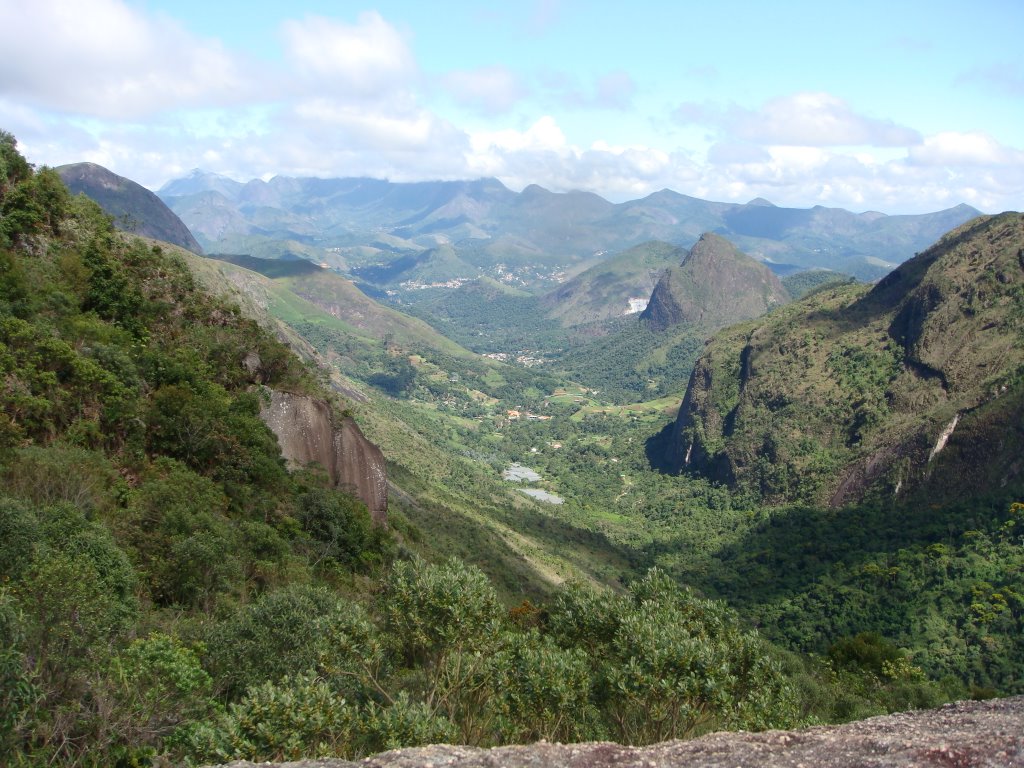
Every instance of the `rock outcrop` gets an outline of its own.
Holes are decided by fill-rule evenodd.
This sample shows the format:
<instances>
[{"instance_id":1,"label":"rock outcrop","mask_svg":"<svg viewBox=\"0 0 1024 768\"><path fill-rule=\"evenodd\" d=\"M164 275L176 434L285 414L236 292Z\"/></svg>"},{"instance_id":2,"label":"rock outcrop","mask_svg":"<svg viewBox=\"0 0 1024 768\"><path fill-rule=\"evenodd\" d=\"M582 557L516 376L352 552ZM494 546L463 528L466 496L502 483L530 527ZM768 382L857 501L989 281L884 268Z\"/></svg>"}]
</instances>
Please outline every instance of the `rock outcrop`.
<instances>
[{"instance_id":1,"label":"rock outcrop","mask_svg":"<svg viewBox=\"0 0 1024 768\"><path fill-rule=\"evenodd\" d=\"M188 228L166 204L152 192L131 180L120 176L99 165L84 162L57 167L56 171L72 193L85 195L94 201L109 215L113 217L115 226L122 230L176 245L197 254L202 254L202 248Z\"/></svg>"},{"instance_id":2,"label":"rock outcrop","mask_svg":"<svg viewBox=\"0 0 1024 768\"><path fill-rule=\"evenodd\" d=\"M281 768L485 768L733 768L737 766L767 768L806 766L818 768L911 767L987 766L1005 768L1024 766L1024 696L983 702L961 702L933 710L916 711L873 718L843 725L758 733L718 733L687 741L676 741L645 747L625 747L610 743L562 744L543 743L486 750L459 746L434 746L395 750L356 762L334 759L314 760L286 763ZM230 768L255 768L253 763L235 762Z\"/></svg>"},{"instance_id":3,"label":"rock outcrop","mask_svg":"<svg viewBox=\"0 0 1024 768\"><path fill-rule=\"evenodd\" d=\"M327 402L318 398L272 390L269 403L262 408L261 417L277 437L284 457L290 466L301 467L317 463L327 472L333 486L350 490L366 504L374 521L379 524L386 524L387 498L387 477L384 457L381 451L364 436L355 421L349 417L335 418Z\"/></svg>"},{"instance_id":4,"label":"rock outcrop","mask_svg":"<svg viewBox=\"0 0 1024 768\"><path fill-rule=\"evenodd\" d=\"M680 265L669 268L662 274L641 317L654 330L661 331L681 323L713 330L762 315L773 307L789 301L789 296L779 280L768 268L740 251L729 241L712 233L704 233Z\"/></svg>"}]
</instances>

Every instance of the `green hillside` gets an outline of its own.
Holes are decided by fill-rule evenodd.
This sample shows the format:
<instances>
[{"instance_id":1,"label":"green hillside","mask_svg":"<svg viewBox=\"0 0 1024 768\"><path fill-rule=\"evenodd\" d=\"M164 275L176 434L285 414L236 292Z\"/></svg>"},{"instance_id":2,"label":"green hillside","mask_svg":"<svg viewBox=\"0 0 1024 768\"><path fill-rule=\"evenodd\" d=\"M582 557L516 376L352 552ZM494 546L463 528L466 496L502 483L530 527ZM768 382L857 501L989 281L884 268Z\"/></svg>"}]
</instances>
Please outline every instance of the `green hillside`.
<instances>
[{"instance_id":1,"label":"green hillside","mask_svg":"<svg viewBox=\"0 0 1024 768\"><path fill-rule=\"evenodd\" d=\"M349 280L332 271L302 260L263 259L249 256L217 258L269 278L269 281L255 281L244 271L222 267L223 279L234 283L239 290L248 290L255 295L261 287L276 298L277 315L287 316L288 323L337 321L336 325L359 337L380 341L387 338L408 348L421 347L434 349L457 356L470 356L469 352L438 333L425 323L382 305L365 295Z\"/></svg>"},{"instance_id":2,"label":"green hillside","mask_svg":"<svg viewBox=\"0 0 1024 768\"><path fill-rule=\"evenodd\" d=\"M645 305L660 277L665 270L682 262L686 254L685 249L662 242L653 241L641 244L613 256L577 275L546 295L543 300L548 316L559 320L563 325L572 326L617 318L637 311L630 307L630 299L642 299Z\"/></svg>"},{"instance_id":3,"label":"green hillside","mask_svg":"<svg viewBox=\"0 0 1024 768\"><path fill-rule=\"evenodd\" d=\"M208 715L221 679L206 672L204 644L223 628L219 622L262 593L315 581L351 591L392 557L395 541L384 528L372 528L366 507L349 494L329 489L316 473L288 474L274 435L260 419L261 389L242 359L259 357L261 386L326 397L314 372L237 308L200 291L184 260L143 239L121 236L94 202L70 195L53 170L32 171L5 132L0 135L0 373L5 383L0 396L0 749L4 764L105 764L146 758L177 724Z\"/></svg>"},{"instance_id":4,"label":"green hillside","mask_svg":"<svg viewBox=\"0 0 1024 768\"><path fill-rule=\"evenodd\" d=\"M1020 474L1021 216L989 217L956 231L875 287L824 285L762 318L722 330L709 342L633 322L629 331L600 322L567 330L541 312L536 298L486 277L454 289L416 289L427 324L375 304L331 271L293 261L207 260L168 245L119 234L93 203L69 195L52 170L34 171L0 132L0 731L0 763L15 765L186 765L328 756L355 758L392 747L441 742L486 745L546 740L647 743L725 728L759 729L838 720L1024 690L1024 560ZM260 414L271 390L322 398L336 417L353 417L384 454L389 484L388 525L373 527L365 507L313 468L289 473ZM569 370L630 377L619 398L566 376ZM392 204L412 212L420 195L454 192L451 211L470 211L458 186L425 186ZM378 198L391 187L326 182L319 194ZM552 197L535 188L523 210L539 211ZM606 210L599 199L573 200L595 217ZM679 388L700 355L678 418ZM504 362L470 353L466 348L507 354ZM274 194L302 192L283 179Z\"/></svg>"},{"instance_id":5,"label":"green hillside","mask_svg":"<svg viewBox=\"0 0 1024 768\"><path fill-rule=\"evenodd\" d=\"M677 465L756 492L768 500L800 500L839 505L871 494L897 495L913 488L959 498L1020 480L1017 459L1024 445L1020 431L1024 351L1021 318L1024 314L1024 272L1017 253L1024 244L1024 222L1018 213L974 220L899 268L870 290L860 285L828 289L757 322L733 328L717 337L697 365L679 416L674 454Z\"/></svg>"}]
</instances>

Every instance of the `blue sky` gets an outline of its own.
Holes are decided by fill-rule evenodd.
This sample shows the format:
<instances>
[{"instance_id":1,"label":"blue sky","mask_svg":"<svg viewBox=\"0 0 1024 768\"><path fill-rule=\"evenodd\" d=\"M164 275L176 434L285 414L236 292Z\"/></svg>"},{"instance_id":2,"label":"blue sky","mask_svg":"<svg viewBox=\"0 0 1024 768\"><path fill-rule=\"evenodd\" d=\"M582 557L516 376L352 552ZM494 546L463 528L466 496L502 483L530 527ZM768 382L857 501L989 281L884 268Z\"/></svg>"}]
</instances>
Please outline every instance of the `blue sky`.
<instances>
[{"instance_id":1,"label":"blue sky","mask_svg":"<svg viewBox=\"0 0 1024 768\"><path fill-rule=\"evenodd\" d=\"M154 189L196 167L244 180L275 175L374 176L400 181L495 176L515 190L533 182L553 190L586 189L618 202L664 188L708 199L743 202L759 196L789 206L823 205L898 213L927 212L966 202L987 212L1024 208L1024 3L1014 0L863 2L689 2L541 0L517 2L243 2L236 0L0 0L0 127L14 133L28 158L39 165L91 160Z\"/></svg>"}]
</instances>

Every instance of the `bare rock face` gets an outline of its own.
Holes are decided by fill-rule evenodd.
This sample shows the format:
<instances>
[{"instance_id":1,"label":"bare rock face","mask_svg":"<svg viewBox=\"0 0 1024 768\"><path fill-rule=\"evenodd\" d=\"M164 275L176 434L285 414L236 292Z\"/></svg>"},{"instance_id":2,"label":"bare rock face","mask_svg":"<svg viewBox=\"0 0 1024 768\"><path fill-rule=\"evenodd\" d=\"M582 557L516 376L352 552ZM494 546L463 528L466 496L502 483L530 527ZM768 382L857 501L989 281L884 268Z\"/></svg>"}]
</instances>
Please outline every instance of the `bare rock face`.
<instances>
[{"instance_id":1,"label":"bare rock face","mask_svg":"<svg viewBox=\"0 0 1024 768\"><path fill-rule=\"evenodd\" d=\"M765 768L838 768L939 766L1010 768L1024 765L1024 696L983 702L962 702L935 709L877 717L844 725L758 733L717 733L689 741L676 741L645 747L625 747L610 743L562 744L539 743L534 745L503 747L489 750L457 746L433 746L395 750L354 762L330 759L285 763L280 768L543 768L734 768L738 766ZM230 768L254 768L253 763L235 762Z\"/></svg>"},{"instance_id":2,"label":"bare rock face","mask_svg":"<svg viewBox=\"0 0 1024 768\"><path fill-rule=\"evenodd\" d=\"M167 205L154 193L131 180L120 176L94 163L84 162L57 167L56 171L73 194L84 194L98 204L106 213L114 218L114 225L120 229L176 245L201 255L204 251L189 229Z\"/></svg>"},{"instance_id":3,"label":"bare rock face","mask_svg":"<svg viewBox=\"0 0 1024 768\"><path fill-rule=\"evenodd\" d=\"M379 448L366 439L352 418L335 419L327 402L316 398L272 390L270 401L261 411L261 418L277 436L283 456L291 466L301 467L311 464L318 464L327 472L334 487L350 489L366 504L375 523L385 524L387 505L387 477L384 457Z\"/></svg>"}]
</instances>

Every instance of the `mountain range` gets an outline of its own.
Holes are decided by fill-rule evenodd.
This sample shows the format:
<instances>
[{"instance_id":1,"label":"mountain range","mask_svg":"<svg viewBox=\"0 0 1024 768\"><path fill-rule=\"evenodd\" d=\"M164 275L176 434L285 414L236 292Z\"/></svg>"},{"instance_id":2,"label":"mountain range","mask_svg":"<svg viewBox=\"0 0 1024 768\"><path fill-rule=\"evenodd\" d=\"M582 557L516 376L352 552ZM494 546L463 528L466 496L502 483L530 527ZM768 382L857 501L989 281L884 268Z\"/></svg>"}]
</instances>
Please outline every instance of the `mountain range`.
<instances>
[{"instance_id":1,"label":"mountain range","mask_svg":"<svg viewBox=\"0 0 1024 768\"><path fill-rule=\"evenodd\" d=\"M296 255L327 264L373 284L395 288L403 283L440 282L483 275L531 288L549 287L613 254L654 239L688 247L705 231L722 235L755 259L774 265L780 272L823 267L866 279L877 279L952 228L980 213L966 204L924 215L890 216L876 212L858 213L818 206L808 209L781 208L759 198L747 204L710 202L665 189L638 200L614 203L587 192L555 193L533 184L516 193L495 179L402 183L363 178L274 178L243 183L198 170L186 177L166 183L157 193L179 215L207 251L275 257Z\"/></svg>"}]
</instances>

